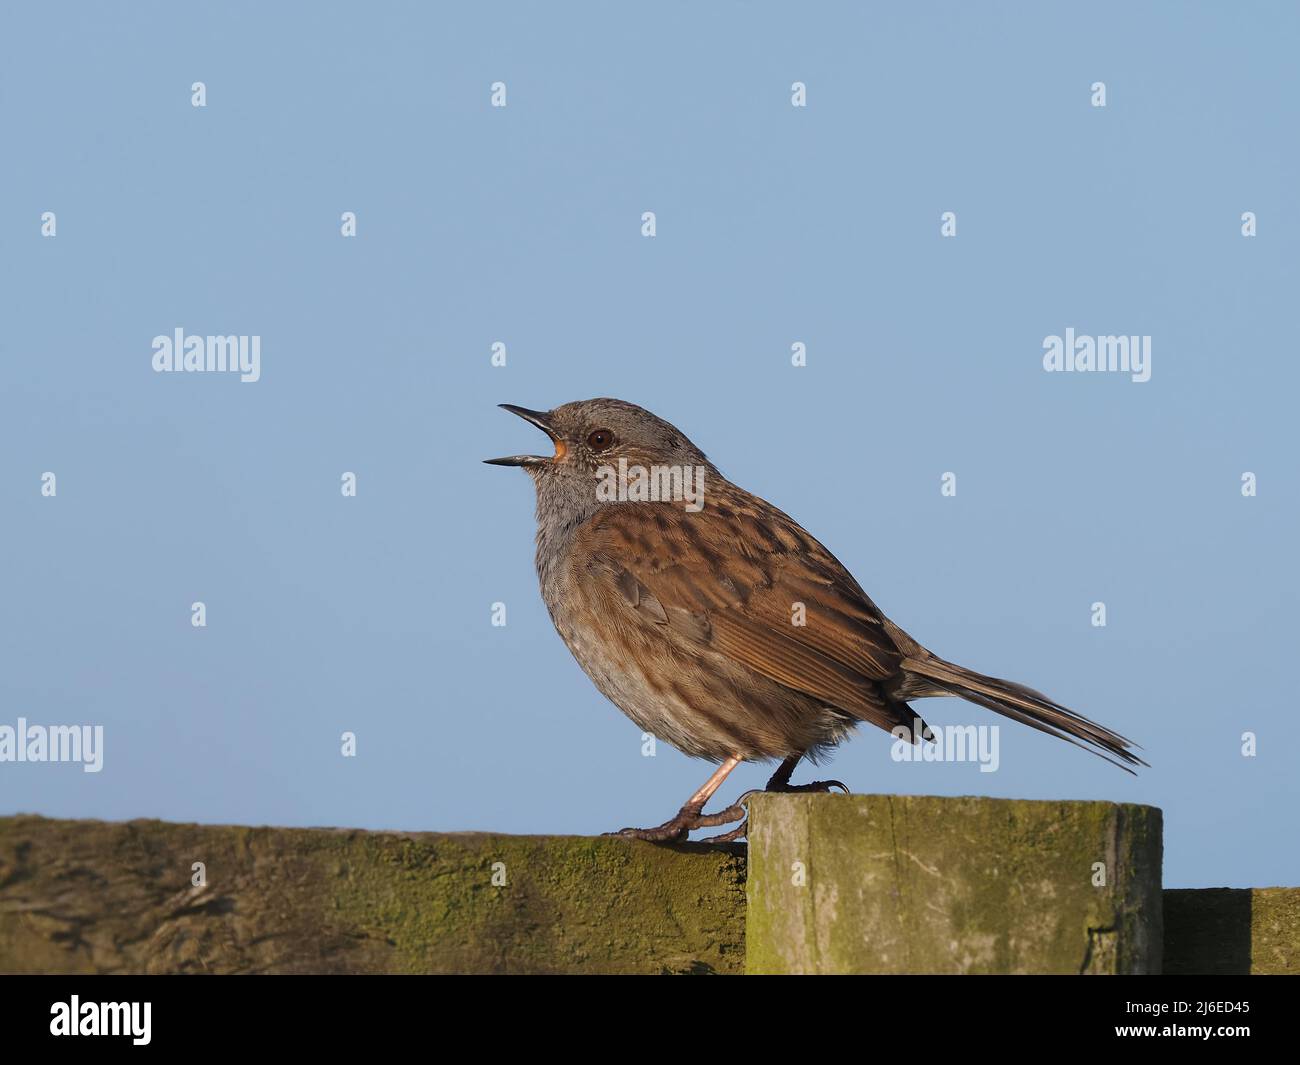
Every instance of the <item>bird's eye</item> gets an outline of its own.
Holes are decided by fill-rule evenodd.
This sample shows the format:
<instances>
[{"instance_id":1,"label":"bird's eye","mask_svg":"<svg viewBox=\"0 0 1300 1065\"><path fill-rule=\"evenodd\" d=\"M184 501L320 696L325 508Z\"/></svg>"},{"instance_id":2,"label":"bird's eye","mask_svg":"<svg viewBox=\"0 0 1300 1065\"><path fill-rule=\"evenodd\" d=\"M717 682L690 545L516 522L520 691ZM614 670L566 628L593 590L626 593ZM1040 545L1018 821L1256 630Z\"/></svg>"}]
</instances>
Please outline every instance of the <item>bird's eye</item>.
<instances>
[{"instance_id":1,"label":"bird's eye","mask_svg":"<svg viewBox=\"0 0 1300 1065\"><path fill-rule=\"evenodd\" d=\"M587 438L587 442L590 448L594 451L602 451L608 449L614 442L614 435L610 430L604 429L597 429L590 433Z\"/></svg>"}]
</instances>

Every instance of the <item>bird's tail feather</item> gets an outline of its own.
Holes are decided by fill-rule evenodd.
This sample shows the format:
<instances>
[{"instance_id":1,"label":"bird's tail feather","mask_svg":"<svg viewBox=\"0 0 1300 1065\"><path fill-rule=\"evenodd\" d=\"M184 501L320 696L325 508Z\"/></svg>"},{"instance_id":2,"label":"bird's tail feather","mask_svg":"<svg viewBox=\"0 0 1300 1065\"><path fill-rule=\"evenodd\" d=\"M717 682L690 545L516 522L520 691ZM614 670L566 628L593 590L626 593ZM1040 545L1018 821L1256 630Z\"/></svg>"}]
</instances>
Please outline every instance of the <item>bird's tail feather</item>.
<instances>
[{"instance_id":1,"label":"bird's tail feather","mask_svg":"<svg viewBox=\"0 0 1300 1065\"><path fill-rule=\"evenodd\" d=\"M1146 762L1131 752L1138 746L1126 738L1055 702L1043 694L1017 683L986 676L936 657L906 658L901 665L906 674L925 679L941 691L970 701L1037 729L1075 744L1132 773L1130 766L1147 766Z\"/></svg>"}]
</instances>

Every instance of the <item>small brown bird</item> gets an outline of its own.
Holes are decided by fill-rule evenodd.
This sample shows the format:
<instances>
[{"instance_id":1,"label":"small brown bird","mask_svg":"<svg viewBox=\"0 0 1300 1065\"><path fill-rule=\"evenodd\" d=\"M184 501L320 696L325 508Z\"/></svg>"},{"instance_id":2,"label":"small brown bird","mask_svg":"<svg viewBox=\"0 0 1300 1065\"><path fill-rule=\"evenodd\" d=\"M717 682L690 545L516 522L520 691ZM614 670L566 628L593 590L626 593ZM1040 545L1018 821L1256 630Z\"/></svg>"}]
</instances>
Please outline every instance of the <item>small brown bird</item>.
<instances>
[{"instance_id":1,"label":"small brown bird","mask_svg":"<svg viewBox=\"0 0 1300 1065\"><path fill-rule=\"evenodd\" d=\"M693 829L743 820L743 799L717 814L702 811L730 771L743 761L781 760L768 791L827 791L839 781L790 784L796 763L837 745L862 721L922 743L932 735L907 701L923 697L958 696L1126 765L1144 765L1130 741L1022 685L980 674L937 657L886 618L841 563L787 514L725 479L698 448L671 424L632 403L605 398L568 403L547 413L501 404L548 434L556 448L553 456L519 455L487 460L491 464L523 467L535 482L537 502L536 564L543 598L561 638L598 689L643 730L689 754L721 765L671 820L651 829L622 829L622 835L655 841L682 840ZM714 839L739 839L743 825Z\"/></svg>"}]
</instances>

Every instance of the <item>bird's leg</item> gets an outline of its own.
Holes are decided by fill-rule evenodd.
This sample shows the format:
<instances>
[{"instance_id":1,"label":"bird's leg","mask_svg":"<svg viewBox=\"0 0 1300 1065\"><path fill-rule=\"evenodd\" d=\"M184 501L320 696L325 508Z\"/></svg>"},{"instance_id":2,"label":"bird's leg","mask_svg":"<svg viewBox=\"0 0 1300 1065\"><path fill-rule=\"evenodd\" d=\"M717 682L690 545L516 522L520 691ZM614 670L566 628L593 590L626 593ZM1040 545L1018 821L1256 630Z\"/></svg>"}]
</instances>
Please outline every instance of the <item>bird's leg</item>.
<instances>
[{"instance_id":1,"label":"bird's leg","mask_svg":"<svg viewBox=\"0 0 1300 1065\"><path fill-rule=\"evenodd\" d=\"M744 818L745 812L741 805L736 804L714 814L703 814L702 809L728 776L742 760L738 755L729 758L718 768L704 785L694 793L673 818L663 824L653 828L626 828L613 835L656 842L678 842L686 839L692 829L727 824Z\"/></svg>"},{"instance_id":2,"label":"bird's leg","mask_svg":"<svg viewBox=\"0 0 1300 1065\"><path fill-rule=\"evenodd\" d=\"M814 792L829 792L834 786L839 788L847 794L851 793L846 785L837 780L815 781L805 784L792 786L789 782L794 769L804 755L798 754L785 759L766 784L765 791L783 793Z\"/></svg>"}]
</instances>

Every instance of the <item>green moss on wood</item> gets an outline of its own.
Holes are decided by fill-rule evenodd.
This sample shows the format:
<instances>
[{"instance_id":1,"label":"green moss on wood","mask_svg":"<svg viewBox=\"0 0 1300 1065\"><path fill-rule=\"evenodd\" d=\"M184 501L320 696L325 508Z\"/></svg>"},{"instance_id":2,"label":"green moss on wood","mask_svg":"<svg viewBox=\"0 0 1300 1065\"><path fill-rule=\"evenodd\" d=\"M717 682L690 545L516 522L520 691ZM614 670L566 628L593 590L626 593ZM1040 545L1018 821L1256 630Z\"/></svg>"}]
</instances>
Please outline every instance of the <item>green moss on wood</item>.
<instances>
[{"instance_id":1,"label":"green moss on wood","mask_svg":"<svg viewBox=\"0 0 1300 1065\"><path fill-rule=\"evenodd\" d=\"M394 833L185 825L154 821L119 823L0 817L0 972L740 972L745 966L745 852L743 847L660 847L607 838ZM1140 806L872 796L763 796L755 799L749 913L751 971L1117 972L1150 969L1161 935L1152 892L1159 888L1160 811ZM1300 889L1165 891L1164 968L1170 973L1300 972ZM1107 862L1107 888L1091 885L1094 861ZM794 861L803 862L807 883L797 891L789 884ZM207 887L191 886L192 862L206 863ZM504 863L505 885L492 883L495 862Z\"/></svg>"},{"instance_id":2,"label":"green moss on wood","mask_svg":"<svg viewBox=\"0 0 1300 1065\"><path fill-rule=\"evenodd\" d=\"M1100 803L887 796L763 795L751 802L747 972L923 973L1128 972L1160 970L1160 811L1149 807ZM1094 885L1094 863L1105 865L1106 885Z\"/></svg>"},{"instance_id":3,"label":"green moss on wood","mask_svg":"<svg viewBox=\"0 0 1300 1065\"><path fill-rule=\"evenodd\" d=\"M744 848L691 845L669 848L611 838L375 833L353 831L185 825L153 821L111 823L21 817L0 819L0 972L466 972L737 973L743 969ZM190 885L195 860L206 865L207 887Z\"/></svg>"}]
</instances>

